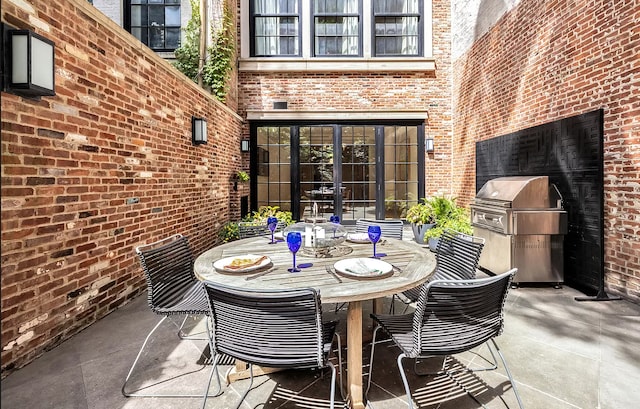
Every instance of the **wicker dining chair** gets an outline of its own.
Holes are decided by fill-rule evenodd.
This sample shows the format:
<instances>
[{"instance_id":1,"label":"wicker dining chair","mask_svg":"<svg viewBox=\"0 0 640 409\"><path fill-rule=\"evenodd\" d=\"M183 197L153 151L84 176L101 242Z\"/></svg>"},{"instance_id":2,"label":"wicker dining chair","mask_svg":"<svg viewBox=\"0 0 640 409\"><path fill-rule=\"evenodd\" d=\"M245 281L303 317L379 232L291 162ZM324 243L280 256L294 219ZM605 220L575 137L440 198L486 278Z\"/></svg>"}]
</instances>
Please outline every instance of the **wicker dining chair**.
<instances>
[{"instance_id":1,"label":"wicker dining chair","mask_svg":"<svg viewBox=\"0 0 640 409\"><path fill-rule=\"evenodd\" d=\"M238 233L239 239L262 236L270 236L271 232L266 224L261 225L257 225L253 222L238 222ZM276 231L282 231L287 225L283 222L278 222L277 224Z\"/></svg>"},{"instance_id":2,"label":"wicker dining chair","mask_svg":"<svg viewBox=\"0 0 640 409\"><path fill-rule=\"evenodd\" d=\"M379 225L381 229L382 237L391 238L402 240L403 234L404 224L402 220L396 219L375 220L371 219L360 218L356 220L356 233L367 233L369 226L374 225Z\"/></svg>"},{"instance_id":3,"label":"wicker dining chair","mask_svg":"<svg viewBox=\"0 0 640 409\"><path fill-rule=\"evenodd\" d=\"M438 245L435 252L436 260L436 268L432 276L429 281L441 279L471 279L476 278L476 273L481 253L483 249L485 241L483 238L478 237L451 230L445 230L438 241ZM422 285L393 296L389 312L393 312L396 299L402 302L406 305L403 313L405 313L409 305L417 301L419 297Z\"/></svg>"},{"instance_id":4,"label":"wicker dining chair","mask_svg":"<svg viewBox=\"0 0 640 409\"><path fill-rule=\"evenodd\" d=\"M210 334L210 346L218 358L222 354L243 361L249 365L250 383L236 407L240 406L250 391L253 381L253 365L277 368L321 368L330 367L332 375L330 408L334 408L336 377L336 369L330 358L334 336L337 340L338 362L340 370L340 384L342 384L342 361L340 337L336 332L337 321L323 322L320 295L315 289L278 290L253 290L229 287L205 280L204 284L209 299L213 323ZM202 407L206 406L206 393ZM217 358L214 363L214 368L219 363Z\"/></svg>"},{"instance_id":5,"label":"wicker dining chair","mask_svg":"<svg viewBox=\"0 0 640 409\"><path fill-rule=\"evenodd\" d=\"M378 331L382 329L400 350L397 362L407 396L409 408L413 408L410 390L402 363L402 359L435 356L447 356L461 353L486 343L495 362L495 356L491 347L495 348L501 360L521 409L523 405L506 362L495 340L502 332L504 324L503 309L510 284L518 269L514 268L500 275L487 278L464 280L435 280L422 287L416 310L412 313L400 315L371 315L377 325L373 333L369 377L367 385L367 393L371 385L375 348ZM446 371L443 364L443 373L450 374L460 371ZM497 369L497 361L493 367L480 369L482 370ZM476 397L467 391L470 396L477 402ZM474 371L468 367L465 371Z\"/></svg>"},{"instance_id":6,"label":"wicker dining chair","mask_svg":"<svg viewBox=\"0 0 640 409\"><path fill-rule=\"evenodd\" d=\"M177 393L149 394L126 391L127 384L148 342L152 335L169 316L184 316L178 331L179 338L183 340L207 340L208 337L187 336L183 333L183 328L189 316L205 316L208 328L210 311L206 293L201 282L196 278L193 270L194 258L187 238L180 234L176 234L164 239L148 244L139 246L135 249L144 272L147 284L147 297L149 306L154 313L163 316L160 320L147 335L126 377L121 390L124 397L185 397L202 398L202 394L183 394ZM218 378L218 390L214 396L219 393L221 386ZM211 385L207 384L207 393ZM178 375L165 381L178 377ZM214 370L212 366L212 375Z\"/></svg>"}]
</instances>

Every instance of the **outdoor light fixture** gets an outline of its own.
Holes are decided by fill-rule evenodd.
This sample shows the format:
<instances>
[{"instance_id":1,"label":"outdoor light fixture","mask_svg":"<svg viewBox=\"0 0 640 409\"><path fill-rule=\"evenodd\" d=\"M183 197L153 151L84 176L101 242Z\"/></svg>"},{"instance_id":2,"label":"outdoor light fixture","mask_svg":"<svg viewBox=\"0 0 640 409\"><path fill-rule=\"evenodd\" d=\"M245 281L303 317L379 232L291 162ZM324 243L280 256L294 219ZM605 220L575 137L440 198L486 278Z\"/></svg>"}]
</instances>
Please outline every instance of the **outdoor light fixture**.
<instances>
[{"instance_id":1,"label":"outdoor light fixture","mask_svg":"<svg viewBox=\"0 0 640 409\"><path fill-rule=\"evenodd\" d=\"M434 152L434 139L432 138L426 138L425 141L425 150L427 153L431 153Z\"/></svg>"},{"instance_id":2,"label":"outdoor light fixture","mask_svg":"<svg viewBox=\"0 0 640 409\"><path fill-rule=\"evenodd\" d=\"M250 144L248 139L245 139L241 140L240 148L241 152L249 152L250 150Z\"/></svg>"},{"instance_id":3,"label":"outdoor light fixture","mask_svg":"<svg viewBox=\"0 0 640 409\"><path fill-rule=\"evenodd\" d=\"M3 89L7 92L30 98L38 98L42 96L55 96L54 42L29 30L17 30L3 23L2 28L2 45L3 51L2 56L4 61L3 72Z\"/></svg>"},{"instance_id":4,"label":"outdoor light fixture","mask_svg":"<svg viewBox=\"0 0 640 409\"><path fill-rule=\"evenodd\" d=\"M192 141L193 145L206 144L207 142L207 123L206 119L202 118L192 117Z\"/></svg>"}]
</instances>

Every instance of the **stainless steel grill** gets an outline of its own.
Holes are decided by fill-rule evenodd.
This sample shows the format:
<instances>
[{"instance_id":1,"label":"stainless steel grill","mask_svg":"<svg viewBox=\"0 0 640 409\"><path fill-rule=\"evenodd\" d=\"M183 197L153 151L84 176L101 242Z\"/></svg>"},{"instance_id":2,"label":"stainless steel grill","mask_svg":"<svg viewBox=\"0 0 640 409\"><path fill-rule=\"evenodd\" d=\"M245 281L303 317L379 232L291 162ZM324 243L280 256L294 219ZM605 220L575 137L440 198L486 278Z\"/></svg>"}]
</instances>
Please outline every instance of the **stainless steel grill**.
<instances>
[{"instance_id":1,"label":"stainless steel grill","mask_svg":"<svg viewBox=\"0 0 640 409\"><path fill-rule=\"evenodd\" d=\"M485 246L481 255L479 264L481 268L498 274L515 267L519 268L513 282L552 282L559 286L564 281L563 248L563 236L567 231L567 214L562 207L562 198L555 185L550 184L547 176L516 176L496 178L489 181L480 189L471 207L472 222L474 235L485 238Z\"/></svg>"}]
</instances>

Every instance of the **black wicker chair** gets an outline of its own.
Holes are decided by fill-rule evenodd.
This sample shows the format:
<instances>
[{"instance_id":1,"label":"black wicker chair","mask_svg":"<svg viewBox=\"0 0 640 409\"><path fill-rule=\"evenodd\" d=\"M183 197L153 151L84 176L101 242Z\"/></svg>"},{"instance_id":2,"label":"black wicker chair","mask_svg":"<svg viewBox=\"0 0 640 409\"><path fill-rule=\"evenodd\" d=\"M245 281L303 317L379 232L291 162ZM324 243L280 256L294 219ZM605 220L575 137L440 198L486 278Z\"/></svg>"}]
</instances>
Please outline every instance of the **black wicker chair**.
<instances>
[{"instance_id":1,"label":"black wicker chair","mask_svg":"<svg viewBox=\"0 0 640 409\"><path fill-rule=\"evenodd\" d=\"M416 310L412 314L394 315L370 315L377 324L373 336L367 392L370 388L372 376L374 355L377 333L381 329L390 336L390 340L401 350L397 362L407 396L409 408L413 408L410 390L402 363L403 358L417 358L435 356L447 356L464 352L486 343L495 361L495 356L491 347L493 346L499 355L521 409L523 406L514 381L495 339L503 330L503 309L509 287L517 268L500 275L487 278L467 280L435 280L422 287ZM459 371L448 372L443 367L444 374L451 374ZM482 368L481 370L496 369L497 364L490 368ZM470 396L477 402L477 398L467 391Z\"/></svg>"},{"instance_id":2,"label":"black wicker chair","mask_svg":"<svg viewBox=\"0 0 640 409\"><path fill-rule=\"evenodd\" d=\"M238 235L240 239L262 236L270 236L271 232L266 224L262 225L257 225L253 222L238 222ZM277 226L275 231L282 231L287 225L283 222L278 222Z\"/></svg>"},{"instance_id":3,"label":"black wicker chair","mask_svg":"<svg viewBox=\"0 0 640 409\"><path fill-rule=\"evenodd\" d=\"M127 384L141 355L151 336L169 316L184 316L178 331L179 339L194 339L207 340L209 337L186 336L182 331L188 317L199 315L208 317L210 312L206 294L202 284L195 276L193 269L194 258L187 238L180 234L177 234L147 245L138 246L135 250L138 256L146 278L148 294L148 304L153 312L162 316L161 320L154 326L145 339L124 381L122 388L122 394L127 397L185 397L202 398L202 394L181 394L177 393L157 394L148 394L126 391ZM218 378L218 395L221 386ZM162 383L174 378L157 382ZM207 317L207 328L210 323ZM207 390L211 387L207 384Z\"/></svg>"},{"instance_id":4,"label":"black wicker chair","mask_svg":"<svg viewBox=\"0 0 640 409\"><path fill-rule=\"evenodd\" d=\"M340 380L342 384L342 366L340 338L336 332L337 321L322 322L322 312L319 292L313 289L283 290L251 290L229 287L211 282L205 282L205 288L209 298L213 323L210 335L210 344L217 357L223 354L240 360L249 364L250 384L235 408L240 406L251 389L253 381L252 365L257 365L275 368L321 368L330 367L332 372L331 396L330 407L334 407L336 368L330 360L334 336L337 338L340 373ZM206 396L201 407L206 405ZM219 362L216 358L214 366Z\"/></svg>"},{"instance_id":5,"label":"black wicker chair","mask_svg":"<svg viewBox=\"0 0 640 409\"><path fill-rule=\"evenodd\" d=\"M485 239L450 230L445 230L438 241L438 245L435 252L436 256L436 269L429 281L443 279L447 280L460 279L475 279L479 260L484 246ZM417 301L419 297L422 285L393 296L391 304L391 308L390 312L393 312L396 299L404 303L405 307L403 313L405 313L409 305Z\"/></svg>"},{"instance_id":6,"label":"black wicker chair","mask_svg":"<svg viewBox=\"0 0 640 409\"><path fill-rule=\"evenodd\" d=\"M367 233L369 226L374 225L379 225L381 229L382 237L391 238L402 240L403 236L403 232L404 224L402 220L396 219L376 220L360 218L361 219L356 220L356 233Z\"/></svg>"}]
</instances>

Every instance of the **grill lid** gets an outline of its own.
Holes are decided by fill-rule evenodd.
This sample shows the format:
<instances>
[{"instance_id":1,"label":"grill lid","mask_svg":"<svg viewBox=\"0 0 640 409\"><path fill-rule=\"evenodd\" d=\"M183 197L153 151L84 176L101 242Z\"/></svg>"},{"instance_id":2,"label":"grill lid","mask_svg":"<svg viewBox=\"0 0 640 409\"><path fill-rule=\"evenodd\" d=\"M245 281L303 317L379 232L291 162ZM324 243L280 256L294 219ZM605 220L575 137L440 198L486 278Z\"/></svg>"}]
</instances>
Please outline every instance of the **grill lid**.
<instances>
[{"instance_id":1,"label":"grill lid","mask_svg":"<svg viewBox=\"0 0 640 409\"><path fill-rule=\"evenodd\" d=\"M503 207L535 209L542 208L557 207L559 203L555 202L556 198L550 198L548 176L512 176L492 179L485 183L476 196L476 203L492 204Z\"/></svg>"}]
</instances>

